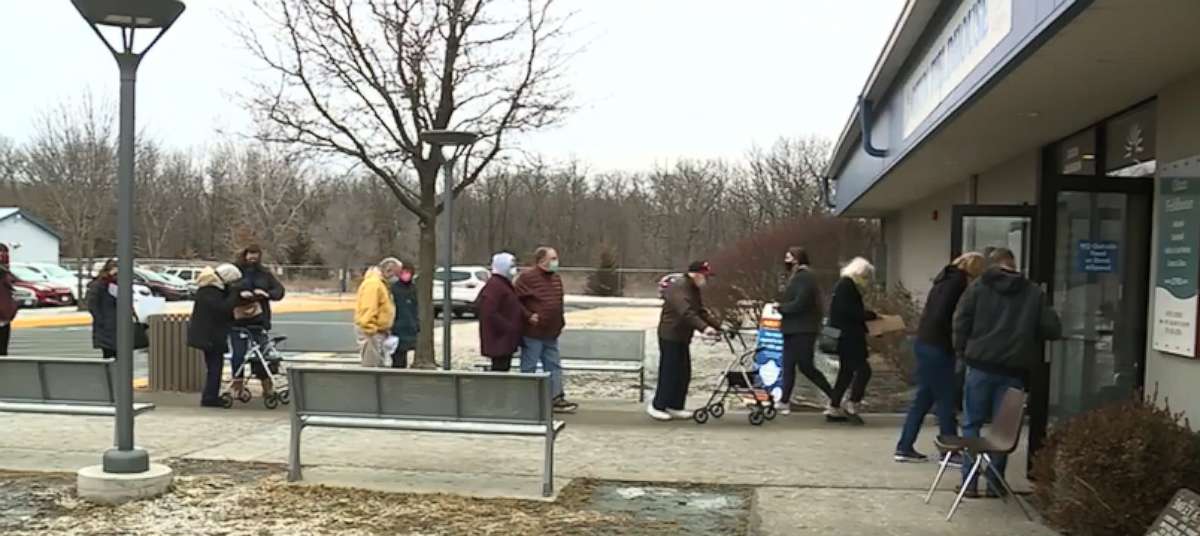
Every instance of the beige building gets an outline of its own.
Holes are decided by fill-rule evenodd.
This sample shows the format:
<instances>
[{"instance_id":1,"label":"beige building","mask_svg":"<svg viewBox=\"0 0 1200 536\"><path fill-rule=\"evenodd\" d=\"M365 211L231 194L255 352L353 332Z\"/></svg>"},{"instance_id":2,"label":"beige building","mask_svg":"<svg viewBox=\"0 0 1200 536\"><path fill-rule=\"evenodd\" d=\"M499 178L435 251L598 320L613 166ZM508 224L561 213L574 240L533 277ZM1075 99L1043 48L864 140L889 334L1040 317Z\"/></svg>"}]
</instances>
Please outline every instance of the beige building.
<instances>
[{"instance_id":1,"label":"beige building","mask_svg":"<svg viewBox=\"0 0 1200 536\"><path fill-rule=\"evenodd\" d=\"M839 140L828 173L836 190L837 211L844 216L880 218L888 247L882 263L889 285L903 285L922 297L939 269L958 252L1000 245L1017 251L1023 270L1046 289L1063 320L1068 338L1045 345L1046 365L1031 378L1031 447L1036 449L1054 422L1143 388L1169 398L1172 406L1200 420L1200 354L1197 350L1197 279L1200 275L1200 95L1200 2L1188 0L909 0Z\"/></svg>"}]
</instances>

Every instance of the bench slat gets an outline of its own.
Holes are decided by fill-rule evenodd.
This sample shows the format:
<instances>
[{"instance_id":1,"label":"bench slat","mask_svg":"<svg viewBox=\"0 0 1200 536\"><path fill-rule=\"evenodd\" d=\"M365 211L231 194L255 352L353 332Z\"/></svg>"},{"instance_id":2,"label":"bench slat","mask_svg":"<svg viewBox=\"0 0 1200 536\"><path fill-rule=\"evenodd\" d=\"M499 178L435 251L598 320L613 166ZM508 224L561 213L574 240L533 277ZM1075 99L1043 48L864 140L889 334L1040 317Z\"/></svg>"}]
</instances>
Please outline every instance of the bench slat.
<instances>
[{"instance_id":1,"label":"bench slat","mask_svg":"<svg viewBox=\"0 0 1200 536\"><path fill-rule=\"evenodd\" d=\"M19 413L52 414L88 416L115 416L115 406L60 403L52 401L44 403L38 402L0 402L0 412ZM134 416L154 409L155 405L151 403L134 403L133 408Z\"/></svg>"},{"instance_id":2,"label":"bench slat","mask_svg":"<svg viewBox=\"0 0 1200 536\"><path fill-rule=\"evenodd\" d=\"M539 436L546 436L547 427L540 424L524 424L418 420L317 415L302 415L301 419L306 426L324 427L378 429L426 432L470 433L485 434ZM554 431L558 432L566 426L564 421L554 421Z\"/></svg>"},{"instance_id":3,"label":"bench slat","mask_svg":"<svg viewBox=\"0 0 1200 536\"><path fill-rule=\"evenodd\" d=\"M613 372L625 372L634 373L642 371L645 367L640 363L634 364L573 362L564 360L562 363L562 369L568 371ZM476 363L475 368L483 370L488 370L491 366L491 362L487 363ZM519 362L514 362L513 371L519 371Z\"/></svg>"}]
</instances>

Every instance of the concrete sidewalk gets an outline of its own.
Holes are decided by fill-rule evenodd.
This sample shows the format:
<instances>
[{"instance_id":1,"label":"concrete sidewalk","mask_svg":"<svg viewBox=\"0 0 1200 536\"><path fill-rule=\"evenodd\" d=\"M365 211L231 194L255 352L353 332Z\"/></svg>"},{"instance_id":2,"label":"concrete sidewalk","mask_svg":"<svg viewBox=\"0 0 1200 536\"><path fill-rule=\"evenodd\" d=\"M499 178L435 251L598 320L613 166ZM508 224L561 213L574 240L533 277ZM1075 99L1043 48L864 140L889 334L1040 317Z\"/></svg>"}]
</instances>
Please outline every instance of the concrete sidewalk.
<instances>
[{"instance_id":1,"label":"concrete sidewalk","mask_svg":"<svg viewBox=\"0 0 1200 536\"><path fill-rule=\"evenodd\" d=\"M754 487L753 516L757 535L824 534L971 534L975 535L1054 534L1042 526L1025 521L1016 505L994 500L968 500L952 523L944 522L957 478L948 477L930 506L921 501L937 467L933 464L897 464L890 460L900 421L898 416L869 416L866 427L826 424L818 414L782 416L762 427L751 427L740 411L702 426L691 422L658 423L645 416L642 406L628 401L583 401L579 414L564 417L569 424L558 442L555 459L559 487L572 478L649 482L734 484ZM311 429L304 432L303 453L308 483L369 487L391 491L448 492L469 495L531 497L537 494L541 465L541 441L536 439L425 434L380 431ZM158 402L160 409L138 418L137 439L158 460L178 458L286 463L289 415L285 409L268 411L255 404L224 411L194 407L194 395L139 393L138 398ZM71 471L96 462L112 440L112 419L0 414L0 470ZM1030 489L1023 476L1026 457L1020 452L1010 463L1010 476L1018 491ZM928 450L935 431L929 427L919 443Z\"/></svg>"}]
</instances>

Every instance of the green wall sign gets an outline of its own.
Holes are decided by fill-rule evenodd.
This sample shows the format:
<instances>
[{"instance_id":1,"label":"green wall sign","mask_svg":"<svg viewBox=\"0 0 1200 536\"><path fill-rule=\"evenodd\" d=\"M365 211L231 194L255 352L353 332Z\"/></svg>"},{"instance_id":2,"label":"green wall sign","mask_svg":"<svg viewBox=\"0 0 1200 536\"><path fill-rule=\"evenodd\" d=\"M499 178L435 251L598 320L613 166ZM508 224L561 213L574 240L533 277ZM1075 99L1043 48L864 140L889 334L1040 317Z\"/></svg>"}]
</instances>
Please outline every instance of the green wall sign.
<instances>
[{"instance_id":1,"label":"green wall sign","mask_svg":"<svg viewBox=\"0 0 1200 536\"><path fill-rule=\"evenodd\" d=\"M1158 275L1156 280L1153 335L1153 346L1157 351L1196 358L1198 289L1197 279L1200 274L1200 179L1167 176L1159 180L1159 212L1157 254Z\"/></svg>"}]
</instances>

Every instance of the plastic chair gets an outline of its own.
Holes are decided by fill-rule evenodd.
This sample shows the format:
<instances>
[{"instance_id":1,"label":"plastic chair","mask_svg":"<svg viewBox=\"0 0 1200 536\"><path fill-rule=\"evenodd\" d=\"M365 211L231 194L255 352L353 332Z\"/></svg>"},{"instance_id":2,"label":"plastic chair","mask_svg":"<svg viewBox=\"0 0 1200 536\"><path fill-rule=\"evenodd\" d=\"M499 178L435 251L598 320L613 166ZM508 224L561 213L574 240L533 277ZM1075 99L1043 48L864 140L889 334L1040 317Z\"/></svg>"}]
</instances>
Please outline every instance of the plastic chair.
<instances>
[{"instance_id":1,"label":"plastic chair","mask_svg":"<svg viewBox=\"0 0 1200 536\"><path fill-rule=\"evenodd\" d=\"M954 453L960 453L975 460L965 482L972 482L985 470L990 471L993 477L1003 486L1006 500L1008 496L1014 497L1025 516L1032 521L1033 519L1020 497L1015 494L1005 479L993 465L992 456L999 455L1009 455L1017 449L1021 435L1027 395L1019 389L1009 388L1004 394L999 408L994 409L992 422L985 437L973 438L966 438L958 436L939 436L935 441L936 446L944 453L938 472L925 499L925 504L929 503L937 487L949 466L949 461ZM960 505L969 487L962 485L946 519L950 521Z\"/></svg>"}]
</instances>

